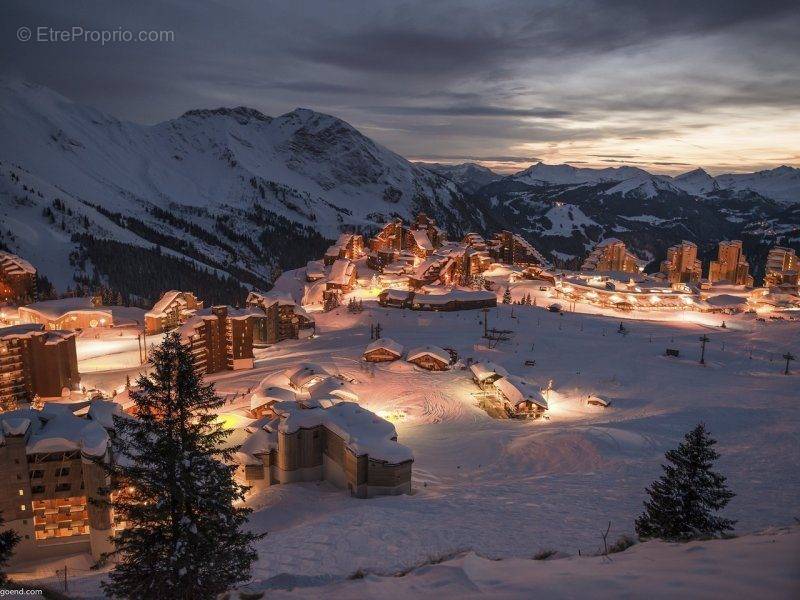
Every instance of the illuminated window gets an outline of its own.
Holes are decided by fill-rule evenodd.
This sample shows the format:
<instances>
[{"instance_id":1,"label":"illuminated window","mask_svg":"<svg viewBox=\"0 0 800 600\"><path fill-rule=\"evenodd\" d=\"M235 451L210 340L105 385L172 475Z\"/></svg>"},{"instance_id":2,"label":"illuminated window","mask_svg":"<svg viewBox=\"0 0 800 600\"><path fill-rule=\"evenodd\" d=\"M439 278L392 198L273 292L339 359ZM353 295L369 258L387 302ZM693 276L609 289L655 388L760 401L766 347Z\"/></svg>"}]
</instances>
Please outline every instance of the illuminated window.
<instances>
[{"instance_id":1,"label":"illuminated window","mask_svg":"<svg viewBox=\"0 0 800 600\"><path fill-rule=\"evenodd\" d=\"M18 492L21 497L22 495L23 497L24 493L23 489L19 489Z\"/></svg>"},{"instance_id":2,"label":"illuminated window","mask_svg":"<svg viewBox=\"0 0 800 600\"><path fill-rule=\"evenodd\" d=\"M26 506L27 505L23 504L19 506L21 511L25 511L26 510Z\"/></svg>"}]
</instances>

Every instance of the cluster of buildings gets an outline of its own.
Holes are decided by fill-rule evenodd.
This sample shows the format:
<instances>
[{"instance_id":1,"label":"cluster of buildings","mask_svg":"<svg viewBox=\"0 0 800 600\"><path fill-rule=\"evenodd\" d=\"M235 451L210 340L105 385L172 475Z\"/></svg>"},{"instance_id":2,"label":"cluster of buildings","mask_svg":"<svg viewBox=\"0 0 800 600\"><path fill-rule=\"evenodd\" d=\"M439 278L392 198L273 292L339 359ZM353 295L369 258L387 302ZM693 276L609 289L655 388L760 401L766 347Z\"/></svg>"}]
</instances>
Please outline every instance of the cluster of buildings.
<instances>
[{"instance_id":1,"label":"cluster of buildings","mask_svg":"<svg viewBox=\"0 0 800 600\"><path fill-rule=\"evenodd\" d=\"M504 368L491 362L480 362L469 365L473 376L473 380L482 390L494 393L495 400L501 405L507 415L511 418L529 419L542 417L548 409L548 403L541 388L537 385L517 376L510 375Z\"/></svg>"},{"instance_id":2,"label":"cluster of buildings","mask_svg":"<svg viewBox=\"0 0 800 600\"><path fill-rule=\"evenodd\" d=\"M447 350L434 345L428 345L409 349L406 355L406 361L429 371L443 371L449 369L458 358L453 351ZM368 362L377 363L394 361L403 357L404 349L402 345L389 338L380 338L368 344L363 353L363 359Z\"/></svg>"},{"instance_id":3,"label":"cluster of buildings","mask_svg":"<svg viewBox=\"0 0 800 600\"><path fill-rule=\"evenodd\" d=\"M410 493L413 456L409 448L399 443L394 425L357 404L358 396L347 381L335 376L319 365L304 363L265 378L251 397L251 412L258 418L239 434L236 460L239 465L238 476L256 491L272 485L303 481L326 480L360 498L384 495Z\"/></svg>"},{"instance_id":4,"label":"cluster of buildings","mask_svg":"<svg viewBox=\"0 0 800 600\"><path fill-rule=\"evenodd\" d=\"M36 282L36 269L27 261L9 252L0 251L0 305L5 303L12 304L23 304L36 300L37 287Z\"/></svg>"},{"instance_id":5,"label":"cluster of buildings","mask_svg":"<svg viewBox=\"0 0 800 600\"><path fill-rule=\"evenodd\" d=\"M534 247L520 236L508 231L501 231L488 240L475 233L469 233L459 242L448 241L443 231L427 215L420 213L409 227L398 219L388 224L369 241L369 252L367 256L367 267L386 275L395 276L413 290L419 290L426 286L469 286L494 263L499 262L529 268L533 271L541 271L550 265Z\"/></svg>"}]
</instances>

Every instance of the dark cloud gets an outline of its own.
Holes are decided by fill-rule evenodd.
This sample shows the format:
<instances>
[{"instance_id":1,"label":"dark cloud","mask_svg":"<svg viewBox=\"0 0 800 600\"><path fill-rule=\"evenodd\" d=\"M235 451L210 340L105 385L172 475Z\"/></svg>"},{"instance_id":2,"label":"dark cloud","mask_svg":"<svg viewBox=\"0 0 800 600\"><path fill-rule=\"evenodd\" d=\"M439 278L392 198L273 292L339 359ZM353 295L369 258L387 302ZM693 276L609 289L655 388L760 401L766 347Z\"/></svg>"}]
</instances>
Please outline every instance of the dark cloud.
<instances>
[{"instance_id":1,"label":"dark cloud","mask_svg":"<svg viewBox=\"0 0 800 600\"><path fill-rule=\"evenodd\" d=\"M412 156L481 156L486 161L517 158L528 150L522 144L556 146L609 139L644 140L710 128L723 119L742 119L760 123L765 112L795 114L800 110L800 12L796 2L623 0L498 0L481 2L410 0L376 0L370 3L321 0L223 3L205 0L144 0L136 3L90 0L79 3L55 3L49 0L6 0L0 31L0 73L45 84L76 100L132 120L155 123L196 107L244 104L274 115L302 105L342 117L397 151ZM49 44L17 42L15 32L22 25L31 26L172 30L176 41L166 44ZM637 157L626 144L620 156L586 154L586 158L634 161Z\"/></svg>"}]
</instances>

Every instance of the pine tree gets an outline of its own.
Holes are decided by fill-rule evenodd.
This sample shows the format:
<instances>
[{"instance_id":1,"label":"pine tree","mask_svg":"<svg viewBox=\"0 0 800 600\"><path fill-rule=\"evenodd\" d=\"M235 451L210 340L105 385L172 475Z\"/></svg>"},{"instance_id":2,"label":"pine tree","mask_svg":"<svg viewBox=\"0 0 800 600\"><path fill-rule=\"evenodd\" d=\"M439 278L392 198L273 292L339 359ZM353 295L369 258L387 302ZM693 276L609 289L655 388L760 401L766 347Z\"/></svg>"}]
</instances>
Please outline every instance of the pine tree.
<instances>
[{"instance_id":1,"label":"pine tree","mask_svg":"<svg viewBox=\"0 0 800 600\"><path fill-rule=\"evenodd\" d=\"M111 444L116 460L110 468L115 481L122 481L111 504L117 516L128 524L114 538L117 563L104 589L115 597L202 599L215 597L237 582L248 579L251 563L258 557L251 544L263 535L239 531L251 510L233 504L243 500L246 488L233 481L232 449L220 450L228 434L215 419L214 410L223 403L211 386L203 384L189 351L174 333L167 336L151 355L152 373L137 380L137 388L130 391L139 418L115 418L116 434Z\"/></svg>"},{"instance_id":2,"label":"pine tree","mask_svg":"<svg viewBox=\"0 0 800 600\"><path fill-rule=\"evenodd\" d=\"M503 294L502 301L503 304L511 304L512 297L511 295L510 288L508 287L507 286Z\"/></svg>"},{"instance_id":3,"label":"pine tree","mask_svg":"<svg viewBox=\"0 0 800 600\"><path fill-rule=\"evenodd\" d=\"M6 583L6 576L4 570L4 568L11 556L14 548L20 539L16 532L12 528L4 531L0 532L0 584ZM0 513L0 527L5 523Z\"/></svg>"},{"instance_id":4,"label":"pine tree","mask_svg":"<svg viewBox=\"0 0 800 600\"><path fill-rule=\"evenodd\" d=\"M714 514L726 506L735 495L725 485L726 478L712 470L713 463L720 455L712 448L716 442L701 423L685 435L684 441L676 449L668 451L665 456L669 464L661 466L665 473L646 490L651 499L644 502L645 511L635 522L636 531L640 538L658 538L668 540L685 540L703 536L715 536L734 529L735 521L719 517Z\"/></svg>"}]
</instances>

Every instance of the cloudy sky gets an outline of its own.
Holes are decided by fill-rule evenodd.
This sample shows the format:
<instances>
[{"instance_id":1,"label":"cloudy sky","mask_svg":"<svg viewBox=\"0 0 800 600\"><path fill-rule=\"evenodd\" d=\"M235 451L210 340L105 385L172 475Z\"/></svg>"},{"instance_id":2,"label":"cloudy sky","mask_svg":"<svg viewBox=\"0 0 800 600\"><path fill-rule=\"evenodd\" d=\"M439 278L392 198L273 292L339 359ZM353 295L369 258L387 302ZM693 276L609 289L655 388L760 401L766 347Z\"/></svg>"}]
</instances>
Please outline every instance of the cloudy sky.
<instances>
[{"instance_id":1,"label":"cloudy sky","mask_svg":"<svg viewBox=\"0 0 800 600\"><path fill-rule=\"evenodd\" d=\"M800 164L800 12L797 2L767 1L490 1L257 1L172 0L125 2L3 1L0 42L0 75L42 83L77 101L133 121L152 123L172 118L191 108L246 105L275 116L301 106L342 117L371 137L410 159L449 162L475 160L504 171L517 170L539 160L587 166L639 165L656 172L677 173L701 165L714 174ZM67 29L75 27L88 31L170 31L174 41L139 43L52 42L39 39L40 28ZM33 40L18 41L19 27L30 27Z\"/></svg>"}]
</instances>

